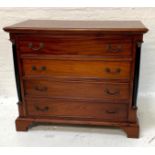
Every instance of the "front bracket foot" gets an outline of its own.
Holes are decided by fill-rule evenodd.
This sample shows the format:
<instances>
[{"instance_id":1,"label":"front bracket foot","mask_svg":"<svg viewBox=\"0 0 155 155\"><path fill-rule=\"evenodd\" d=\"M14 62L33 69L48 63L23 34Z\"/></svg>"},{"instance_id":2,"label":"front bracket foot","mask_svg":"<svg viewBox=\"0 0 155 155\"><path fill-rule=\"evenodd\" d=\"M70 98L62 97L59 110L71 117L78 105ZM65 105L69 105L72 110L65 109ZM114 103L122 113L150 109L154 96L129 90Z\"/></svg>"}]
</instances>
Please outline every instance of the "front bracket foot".
<instances>
[{"instance_id":1,"label":"front bracket foot","mask_svg":"<svg viewBox=\"0 0 155 155\"><path fill-rule=\"evenodd\" d=\"M32 125L33 122L30 120L29 120L22 118L18 117L20 118L17 118L15 122L16 124L16 131L27 131L30 125Z\"/></svg>"},{"instance_id":2,"label":"front bracket foot","mask_svg":"<svg viewBox=\"0 0 155 155\"><path fill-rule=\"evenodd\" d=\"M122 128L126 133L128 138L139 138L139 125L137 124L132 125L130 126L131 125L127 126L123 126Z\"/></svg>"}]
</instances>

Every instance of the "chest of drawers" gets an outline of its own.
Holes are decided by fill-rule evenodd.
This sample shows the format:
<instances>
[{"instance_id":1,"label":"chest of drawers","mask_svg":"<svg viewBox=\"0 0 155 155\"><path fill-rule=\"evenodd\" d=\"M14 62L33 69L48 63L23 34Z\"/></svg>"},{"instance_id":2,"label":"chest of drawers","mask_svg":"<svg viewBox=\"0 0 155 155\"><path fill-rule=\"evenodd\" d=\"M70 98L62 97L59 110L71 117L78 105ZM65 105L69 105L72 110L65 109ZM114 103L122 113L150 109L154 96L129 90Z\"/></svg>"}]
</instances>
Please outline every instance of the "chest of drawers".
<instances>
[{"instance_id":1,"label":"chest of drawers","mask_svg":"<svg viewBox=\"0 0 155 155\"><path fill-rule=\"evenodd\" d=\"M29 20L11 26L5 27L4 30L10 33L10 39L12 42L15 73L19 103L18 101L19 115L16 121L16 127L17 131L26 131L31 124L40 123L72 124L83 125L110 126L119 127L125 131L129 137L139 137L139 128L137 116L137 105L136 101L137 97L141 44L143 41L143 34L149 30L139 21L61 21Z\"/></svg>"}]
</instances>

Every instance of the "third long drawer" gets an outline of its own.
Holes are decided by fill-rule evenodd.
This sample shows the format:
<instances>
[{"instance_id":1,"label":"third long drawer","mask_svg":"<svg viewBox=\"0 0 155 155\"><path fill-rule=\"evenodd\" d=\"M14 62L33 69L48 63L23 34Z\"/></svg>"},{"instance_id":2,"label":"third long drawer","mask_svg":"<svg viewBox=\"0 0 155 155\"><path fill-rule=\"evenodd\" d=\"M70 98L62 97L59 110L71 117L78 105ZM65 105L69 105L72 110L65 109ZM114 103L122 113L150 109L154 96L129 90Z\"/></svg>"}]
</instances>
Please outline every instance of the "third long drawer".
<instances>
[{"instance_id":1,"label":"third long drawer","mask_svg":"<svg viewBox=\"0 0 155 155\"><path fill-rule=\"evenodd\" d=\"M60 80L54 80L48 79L50 80L41 79L37 78L39 79L30 79L24 80L25 94L27 96L33 97L38 96L46 97L59 98L64 98L83 99L108 100L116 101L119 100L124 100L128 101L130 96L130 83L115 83L105 82L85 81L80 81Z\"/></svg>"}]
</instances>

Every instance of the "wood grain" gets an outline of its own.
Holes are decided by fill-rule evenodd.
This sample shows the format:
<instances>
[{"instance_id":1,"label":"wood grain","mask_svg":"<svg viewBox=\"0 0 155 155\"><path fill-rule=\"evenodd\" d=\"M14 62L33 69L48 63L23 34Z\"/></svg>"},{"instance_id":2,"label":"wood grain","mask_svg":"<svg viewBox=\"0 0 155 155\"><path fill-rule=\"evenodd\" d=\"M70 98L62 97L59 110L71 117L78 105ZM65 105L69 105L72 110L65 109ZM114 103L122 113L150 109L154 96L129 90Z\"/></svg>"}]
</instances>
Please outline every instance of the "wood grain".
<instances>
[{"instance_id":1,"label":"wood grain","mask_svg":"<svg viewBox=\"0 0 155 155\"><path fill-rule=\"evenodd\" d=\"M72 32L79 31L95 31L108 33L112 32L113 33L117 32L122 33L122 32L143 33L147 32L148 30L142 23L141 21L78 21L72 20L68 21L64 20L28 20L11 26L5 27L4 30L8 32L25 33L29 32L28 31L32 33L40 32L49 33L52 31L60 31L58 32L67 31L74 31Z\"/></svg>"},{"instance_id":2,"label":"wood grain","mask_svg":"<svg viewBox=\"0 0 155 155\"><path fill-rule=\"evenodd\" d=\"M149 30L139 21L81 21L29 20L11 26L5 27L4 30L10 33L10 39L13 44L13 52L15 64L15 71L19 70L17 84L21 89L17 92L21 94L22 100L18 102L19 116L16 121L16 131L27 131L30 125L36 123L46 123L69 124L87 125L110 126L120 127L126 132L128 137L134 138L138 138L139 134L139 128L137 114L136 100L138 91L137 87L138 83L138 77L141 48L140 46L143 41L143 34Z\"/></svg>"},{"instance_id":3,"label":"wood grain","mask_svg":"<svg viewBox=\"0 0 155 155\"><path fill-rule=\"evenodd\" d=\"M23 74L26 76L32 75L35 76L39 75L46 76L51 76L77 77L87 77L94 78L113 79L130 79L131 70L130 69L131 65L130 62L117 62L111 61L113 62L97 61L82 61L64 60L66 61L54 60L50 61L50 60L24 59L23 60ZM45 68L43 71L42 68ZM34 67L35 69L32 68Z\"/></svg>"},{"instance_id":4,"label":"wood grain","mask_svg":"<svg viewBox=\"0 0 155 155\"><path fill-rule=\"evenodd\" d=\"M74 99L72 98L78 99L97 100L110 100L112 103L114 100L117 101L125 100L128 101L129 99L130 89L130 85L127 83L112 83L98 82L78 81L73 81L61 80L57 81L51 80L41 80L38 79L34 80L26 80L24 81L25 91L25 95L31 97L36 97L38 96L52 98L69 98Z\"/></svg>"},{"instance_id":5,"label":"wood grain","mask_svg":"<svg viewBox=\"0 0 155 155\"><path fill-rule=\"evenodd\" d=\"M130 38L129 40L125 39L113 39L113 38L108 40L101 37L91 36L60 36L42 37L36 36L36 37L29 35L31 36L25 37L26 36L21 36L19 40L19 47L22 55L23 54L27 54L42 55L46 54L59 55L76 55L105 56L122 56L131 57L132 55L132 41Z\"/></svg>"},{"instance_id":6,"label":"wood grain","mask_svg":"<svg viewBox=\"0 0 155 155\"><path fill-rule=\"evenodd\" d=\"M127 118L127 105L125 104L109 104L103 103L105 104L94 102L82 102L72 101L66 100L68 101L62 100L49 100L42 98L44 99L36 99L27 100L28 110L28 115L33 116L55 116L59 117L84 118L93 118L106 120L119 121L125 121Z\"/></svg>"}]
</instances>

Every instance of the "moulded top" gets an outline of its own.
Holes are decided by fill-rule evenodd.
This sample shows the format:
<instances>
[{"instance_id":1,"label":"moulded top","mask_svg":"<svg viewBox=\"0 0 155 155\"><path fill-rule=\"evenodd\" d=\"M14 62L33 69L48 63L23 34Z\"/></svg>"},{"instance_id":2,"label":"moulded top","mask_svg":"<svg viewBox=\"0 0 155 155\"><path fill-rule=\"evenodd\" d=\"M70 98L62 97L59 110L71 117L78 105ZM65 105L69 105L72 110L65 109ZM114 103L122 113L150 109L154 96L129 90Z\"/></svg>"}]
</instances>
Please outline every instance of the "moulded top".
<instances>
[{"instance_id":1,"label":"moulded top","mask_svg":"<svg viewBox=\"0 0 155 155\"><path fill-rule=\"evenodd\" d=\"M139 33L144 33L148 31L148 30L143 24L141 21L94 21L90 21L82 20L84 21L68 20L28 20L4 28L5 31L10 32L16 33L27 32L39 32L44 31L48 32L53 31L93 31L112 32L120 32Z\"/></svg>"}]
</instances>

